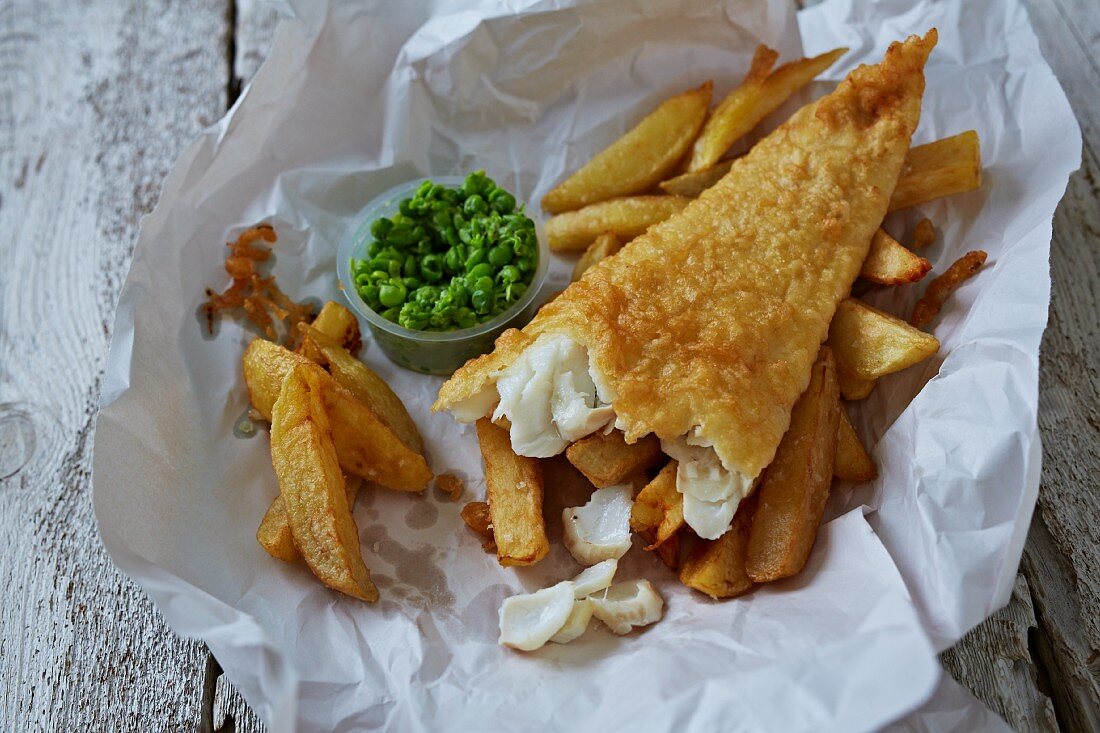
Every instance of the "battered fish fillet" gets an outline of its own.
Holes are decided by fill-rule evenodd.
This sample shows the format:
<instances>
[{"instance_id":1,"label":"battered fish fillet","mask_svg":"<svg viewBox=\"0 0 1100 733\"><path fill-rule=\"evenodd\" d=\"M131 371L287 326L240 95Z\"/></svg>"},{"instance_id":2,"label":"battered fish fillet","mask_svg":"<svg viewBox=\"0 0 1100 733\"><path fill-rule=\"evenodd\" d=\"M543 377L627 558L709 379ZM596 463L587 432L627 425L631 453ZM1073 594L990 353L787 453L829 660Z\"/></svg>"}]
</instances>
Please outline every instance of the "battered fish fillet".
<instances>
[{"instance_id":1,"label":"battered fish fillet","mask_svg":"<svg viewBox=\"0 0 1100 733\"><path fill-rule=\"evenodd\" d=\"M564 335L586 348L601 399L611 402L617 424L631 443L651 432L666 441L688 436L693 445L712 445L724 468L754 479L768 466L789 424L792 407L808 384L812 365L839 302L847 296L884 215L919 119L924 84L923 66L938 37L934 29L923 38L915 36L891 46L881 64L857 68L829 95L805 107L733 164L728 174L682 211L631 242L615 256L603 260L541 310L522 331L506 331L496 342L495 351L465 364L442 388L433 409L488 413L495 401L495 378L543 333Z\"/></svg>"}]
</instances>

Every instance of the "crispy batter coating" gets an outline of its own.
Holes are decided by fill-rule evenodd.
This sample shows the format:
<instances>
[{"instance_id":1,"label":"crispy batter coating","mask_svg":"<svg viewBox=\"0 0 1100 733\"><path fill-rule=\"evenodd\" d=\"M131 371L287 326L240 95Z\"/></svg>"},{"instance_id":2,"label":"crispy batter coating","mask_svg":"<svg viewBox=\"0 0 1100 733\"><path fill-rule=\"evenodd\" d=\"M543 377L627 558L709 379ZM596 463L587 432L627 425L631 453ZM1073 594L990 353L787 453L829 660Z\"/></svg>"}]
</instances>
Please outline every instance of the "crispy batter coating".
<instances>
[{"instance_id":1,"label":"crispy batter coating","mask_svg":"<svg viewBox=\"0 0 1100 733\"><path fill-rule=\"evenodd\" d=\"M499 338L494 352L467 363L442 388L434 409L442 410L477 392L542 332L564 333L584 345L614 391L613 404L630 443L652 432L665 439L682 435L697 426L727 467L755 477L770 463L790 420L792 407L808 384L810 371L838 303L847 295L886 211L919 118L924 63L937 39L935 29L924 38L915 37L892 45L881 65L856 68L831 94L807 106L734 163L729 173L680 212L632 241L614 257L603 260L539 312L522 331L508 331Z\"/></svg>"}]
</instances>

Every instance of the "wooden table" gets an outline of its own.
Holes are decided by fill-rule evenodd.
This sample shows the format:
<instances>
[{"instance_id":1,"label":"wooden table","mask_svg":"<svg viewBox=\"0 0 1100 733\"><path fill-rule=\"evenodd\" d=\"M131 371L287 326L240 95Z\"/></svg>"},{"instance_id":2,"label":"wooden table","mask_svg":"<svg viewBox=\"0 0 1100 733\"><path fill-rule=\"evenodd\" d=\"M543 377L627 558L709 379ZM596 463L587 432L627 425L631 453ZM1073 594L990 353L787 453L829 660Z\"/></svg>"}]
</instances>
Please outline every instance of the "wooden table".
<instances>
[{"instance_id":1,"label":"wooden table","mask_svg":"<svg viewBox=\"0 0 1100 733\"><path fill-rule=\"evenodd\" d=\"M0 477L14 470L18 454L31 453L30 463L0 483L0 731L211 730L232 715L238 731L262 730L257 718L223 679L201 643L179 639L166 626L145 595L113 568L96 533L90 500L91 437L116 300L136 241L139 218L154 205L162 178L184 146L225 112L264 56L274 25L273 13L254 0L0 0ZM942 656L945 669L1018 730L1100 730L1100 299L1100 257L1100 4L1092 0L1026 0L1045 53L1066 90L1085 132L1084 160L1055 216L1052 264L1054 291L1042 356L1039 419L1044 441L1044 468L1039 500L1011 603Z\"/></svg>"}]
</instances>

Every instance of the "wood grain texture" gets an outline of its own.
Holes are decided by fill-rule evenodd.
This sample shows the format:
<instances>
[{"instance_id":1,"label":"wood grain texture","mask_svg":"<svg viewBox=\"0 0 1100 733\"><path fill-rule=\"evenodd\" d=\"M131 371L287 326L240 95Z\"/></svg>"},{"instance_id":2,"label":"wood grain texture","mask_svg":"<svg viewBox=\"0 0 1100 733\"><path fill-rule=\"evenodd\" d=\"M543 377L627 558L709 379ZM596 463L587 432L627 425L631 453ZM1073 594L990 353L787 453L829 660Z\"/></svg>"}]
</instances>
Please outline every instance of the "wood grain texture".
<instances>
[{"instance_id":1,"label":"wood grain texture","mask_svg":"<svg viewBox=\"0 0 1100 733\"><path fill-rule=\"evenodd\" d=\"M985 696L984 702L997 713L1015 730L1021 733L1042 733L1059 730L1050 697L1040 689L1037 667L1033 661L1028 639L1037 626L1027 579L1018 573L1010 603L972 631L952 649L942 655L943 666L957 680L963 680L965 685L974 692L981 691Z\"/></svg>"},{"instance_id":2,"label":"wood grain texture","mask_svg":"<svg viewBox=\"0 0 1100 733\"><path fill-rule=\"evenodd\" d=\"M104 0L76 3L59 0L0 0L0 263L0 417L20 413L34 429L35 452L29 465L0 483L0 731L187 730L197 721L204 649L171 633L143 594L112 567L97 534L90 501L91 441L99 388L119 288L132 252L139 217L153 206L161 179L184 144L224 111L226 21L221 0ZM6 431L0 441L0 462L6 465L19 450Z\"/></svg>"}]
</instances>

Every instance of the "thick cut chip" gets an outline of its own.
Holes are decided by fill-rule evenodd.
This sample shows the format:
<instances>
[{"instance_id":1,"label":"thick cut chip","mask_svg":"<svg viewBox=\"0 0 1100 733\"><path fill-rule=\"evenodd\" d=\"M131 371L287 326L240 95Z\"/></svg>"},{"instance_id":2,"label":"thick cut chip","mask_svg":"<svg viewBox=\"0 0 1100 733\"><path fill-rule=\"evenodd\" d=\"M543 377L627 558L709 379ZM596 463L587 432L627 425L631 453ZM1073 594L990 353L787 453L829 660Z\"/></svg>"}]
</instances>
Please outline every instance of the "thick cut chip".
<instances>
[{"instance_id":1,"label":"thick cut chip","mask_svg":"<svg viewBox=\"0 0 1100 733\"><path fill-rule=\"evenodd\" d=\"M762 45L757 50L749 72L741 86L733 90L718 106L707 122L695 143L687 171L699 171L713 166L737 140L750 131L769 114L843 55L848 49L839 48L816 57L797 60L770 71L777 57L776 52Z\"/></svg>"},{"instance_id":2,"label":"thick cut chip","mask_svg":"<svg viewBox=\"0 0 1100 733\"><path fill-rule=\"evenodd\" d=\"M935 278L929 285L921 299L915 305L911 320L912 326L921 327L933 321L940 311L947 298L967 280L975 275L987 259L987 253L980 250L969 252L957 260L941 275Z\"/></svg>"},{"instance_id":3,"label":"thick cut chip","mask_svg":"<svg viewBox=\"0 0 1100 733\"><path fill-rule=\"evenodd\" d=\"M271 454L294 543L313 572L326 586L369 602L376 601L379 596L362 557L358 532L351 510L338 460L322 382L325 373L319 366L309 364L295 367L288 375L273 409L271 436Z\"/></svg>"},{"instance_id":4,"label":"thick cut chip","mask_svg":"<svg viewBox=\"0 0 1100 733\"><path fill-rule=\"evenodd\" d=\"M537 459L516 455L512 449L508 432L484 418L477 421L476 427L485 470L489 506L500 565L531 565L544 557L550 549L542 511L543 497L543 483L541 467Z\"/></svg>"},{"instance_id":5,"label":"thick cut chip","mask_svg":"<svg viewBox=\"0 0 1100 733\"><path fill-rule=\"evenodd\" d=\"M840 405L835 462L833 473L838 478L859 482L870 481L877 477L877 469L855 430L843 405Z\"/></svg>"},{"instance_id":6,"label":"thick cut chip","mask_svg":"<svg viewBox=\"0 0 1100 733\"><path fill-rule=\"evenodd\" d=\"M679 578L683 584L716 599L737 597L753 589L754 581L747 575L745 566L749 535L756 504L756 497L752 496L742 502L733 518L731 528L716 540L699 540L680 564Z\"/></svg>"},{"instance_id":7,"label":"thick cut chip","mask_svg":"<svg viewBox=\"0 0 1100 733\"><path fill-rule=\"evenodd\" d=\"M332 339L352 355L358 354L362 347L362 340L358 321L354 314L344 306L334 301L326 301L320 312L310 325L318 331ZM299 347L298 352L310 359L318 362L322 359L316 347L304 341Z\"/></svg>"},{"instance_id":8,"label":"thick cut chip","mask_svg":"<svg viewBox=\"0 0 1100 733\"><path fill-rule=\"evenodd\" d=\"M865 379L857 376L848 371L841 366L838 366L838 379L841 394L845 400L852 401L856 401L861 400L867 397L877 384L877 379Z\"/></svg>"},{"instance_id":9,"label":"thick cut chip","mask_svg":"<svg viewBox=\"0 0 1100 733\"><path fill-rule=\"evenodd\" d=\"M663 221L686 206L691 199L677 196L648 195L611 199L551 217L544 226L549 248L554 252L583 251L601 234L610 231L623 240L628 241L642 234L652 225Z\"/></svg>"},{"instance_id":10,"label":"thick cut chip","mask_svg":"<svg viewBox=\"0 0 1100 733\"><path fill-rule=\"evenodd\" d=\"M889 212L914 206L940 198L977 189L981 184L981 165L980 144L977 132L972 130L911 149L890 201Z\"/></svg>"},{"instance_id":11,"label":"thick cut chip","mask_svg":"<svg viewBox=\"0 0 1100 733\"><path fill-rule=\"evenodd\" d=\"M412 450L418 453L423 453L423 441L416 426L402 401L382 378L341 346L337 341L313 328L304 325L300 327L305 339L304 344L310 344L318 355L318 362L323 366L327 366L334 379L365 405Z\"/></svg>"},{"instance_id":12,"label":"thick cut chip","mask_svg":"<svg viewBox=\"0 0 1100 733\"><path fill-rule=\"evenodd\" d=\"M607 434L595 433L571 444L566 451L567 459L598 488L605 488L623 483L628 477L658 465L663 459L658 438L654 435L648 435L631 444L626 443L623 431L613 430Z\"/></svg>"},{"instance_id":13,"label":"thick cut chip","mask_svg":"<svg viewBox=\"0 0 1100 733\"><path fill-rule=\"evenodd\" d=\"M301 559L301 555L294 543L285 508L285 502L280 494L273 501L261 522L257 535L258 542L271 556L286 562L293 562ZM349 506L353 507L363 481L357 476L344 476L345 486Z\"/></svg>"},{"instance_id":14,"label":"thick cut chip","mask_svg":"<svg viewBox=\"0 0 1100 733\"><path fill-rule=\"evenodd\" d=\"M932 267L931 262L909 250L880 228L873 237L869 252L861 267L860 276L865 279L878 284L889 285L897 285L915 282L923 278Z\"/></svg>"},{"instance_id":15,"label":"thick cut chip","mask_svg":"<svg viewBox=\"0 0 1100 733\"><path fill-rule=\"evenodd\" d=\"M709 80L700 87L667 100L637 125L544 196L541 202L542 208L549 213L560 213L612 198L639 193L649 190L665 177L684 156L703 124L711 100L712 84Z\"/></svg>"},{"instance_id":16,"label":"thick cut chip","mask_svg":"<svg viewBox=\"0 0 1100 733\"><path fill-rule=\"evenodd\" d=\"M570 281L578 281L586 271L602 260L618 252L624 244L613 232L605 232L597 237L595 241L588 247L578 260L575 266Z\"/></svg>"},{"instance_id":17,"label":"thick cut chip","mask_svg":"<svg viewBox=\"0 0 1100 733\"><path fill-rule=\"evenodd\" d=\"M423 456L410 448L368 407L321 369L320 381L332 424L334 440L341 465L345 472L376 482L388 488L405 491L422 491L433 476ZM263 339L256 339L247 348L243 358L244 375L253 407L265 418L270 418L274 399L279 393L281 382L295 367L315 365L303 356Z\"/></svg>"},{"instance_id":18,"label":"thick cut chip","mask_svg":"<svg viewBox=\"0 0 1100 733\"><path fill-rule=\"evenodd\" d=\"M652 481L645 485L635 498L631 516L631 529L639 533L650 532L655 533L645 550L654 550L676 534L684 524L683 503L683 496L676 488L676 474L678 465L676 461L670 461Z\"/></svg>"},{"instance_id":19,"label":"thick cut chip","mask_svg":"<svg viewBox=\"0 0 1100 733\"><path fill-rule=\"evenodd\" d=\"M828 342L841 366L852 374L863 379L874 379L902 370L934 355L940 346L938 340L903 321L855 299L849 298L840 303L830 328Z\"/></svg>"},{"instance_id":20,"label":"thick cut chip","mask_svg":"<svg viewBox=\"0 0 1100 733\"><path fill-rule=\"evenodd\" d=\"M833 477L841 409L834 357L828 347L823 347L813 370L809 386L794 408L790 426L777 451L775 459L765 472L757 494L758 502L750 533L745 566L747 575L757 582L767 582L795 575L805 564L815 540Z\"/></svg>"},{"instance_id":21,"label":"thick cut chip","mask_svg":"<svg viewBox=\"0 0 1100 733\"><path fill-rule=\"evenodd\" d=\"M722 161L710 167L699 170L684 173L660 183L659 187L667 194L694 198L698 196L705 190L716 183L729 171L734 161L734 159Z\"/></svg>"}]
</instances>

